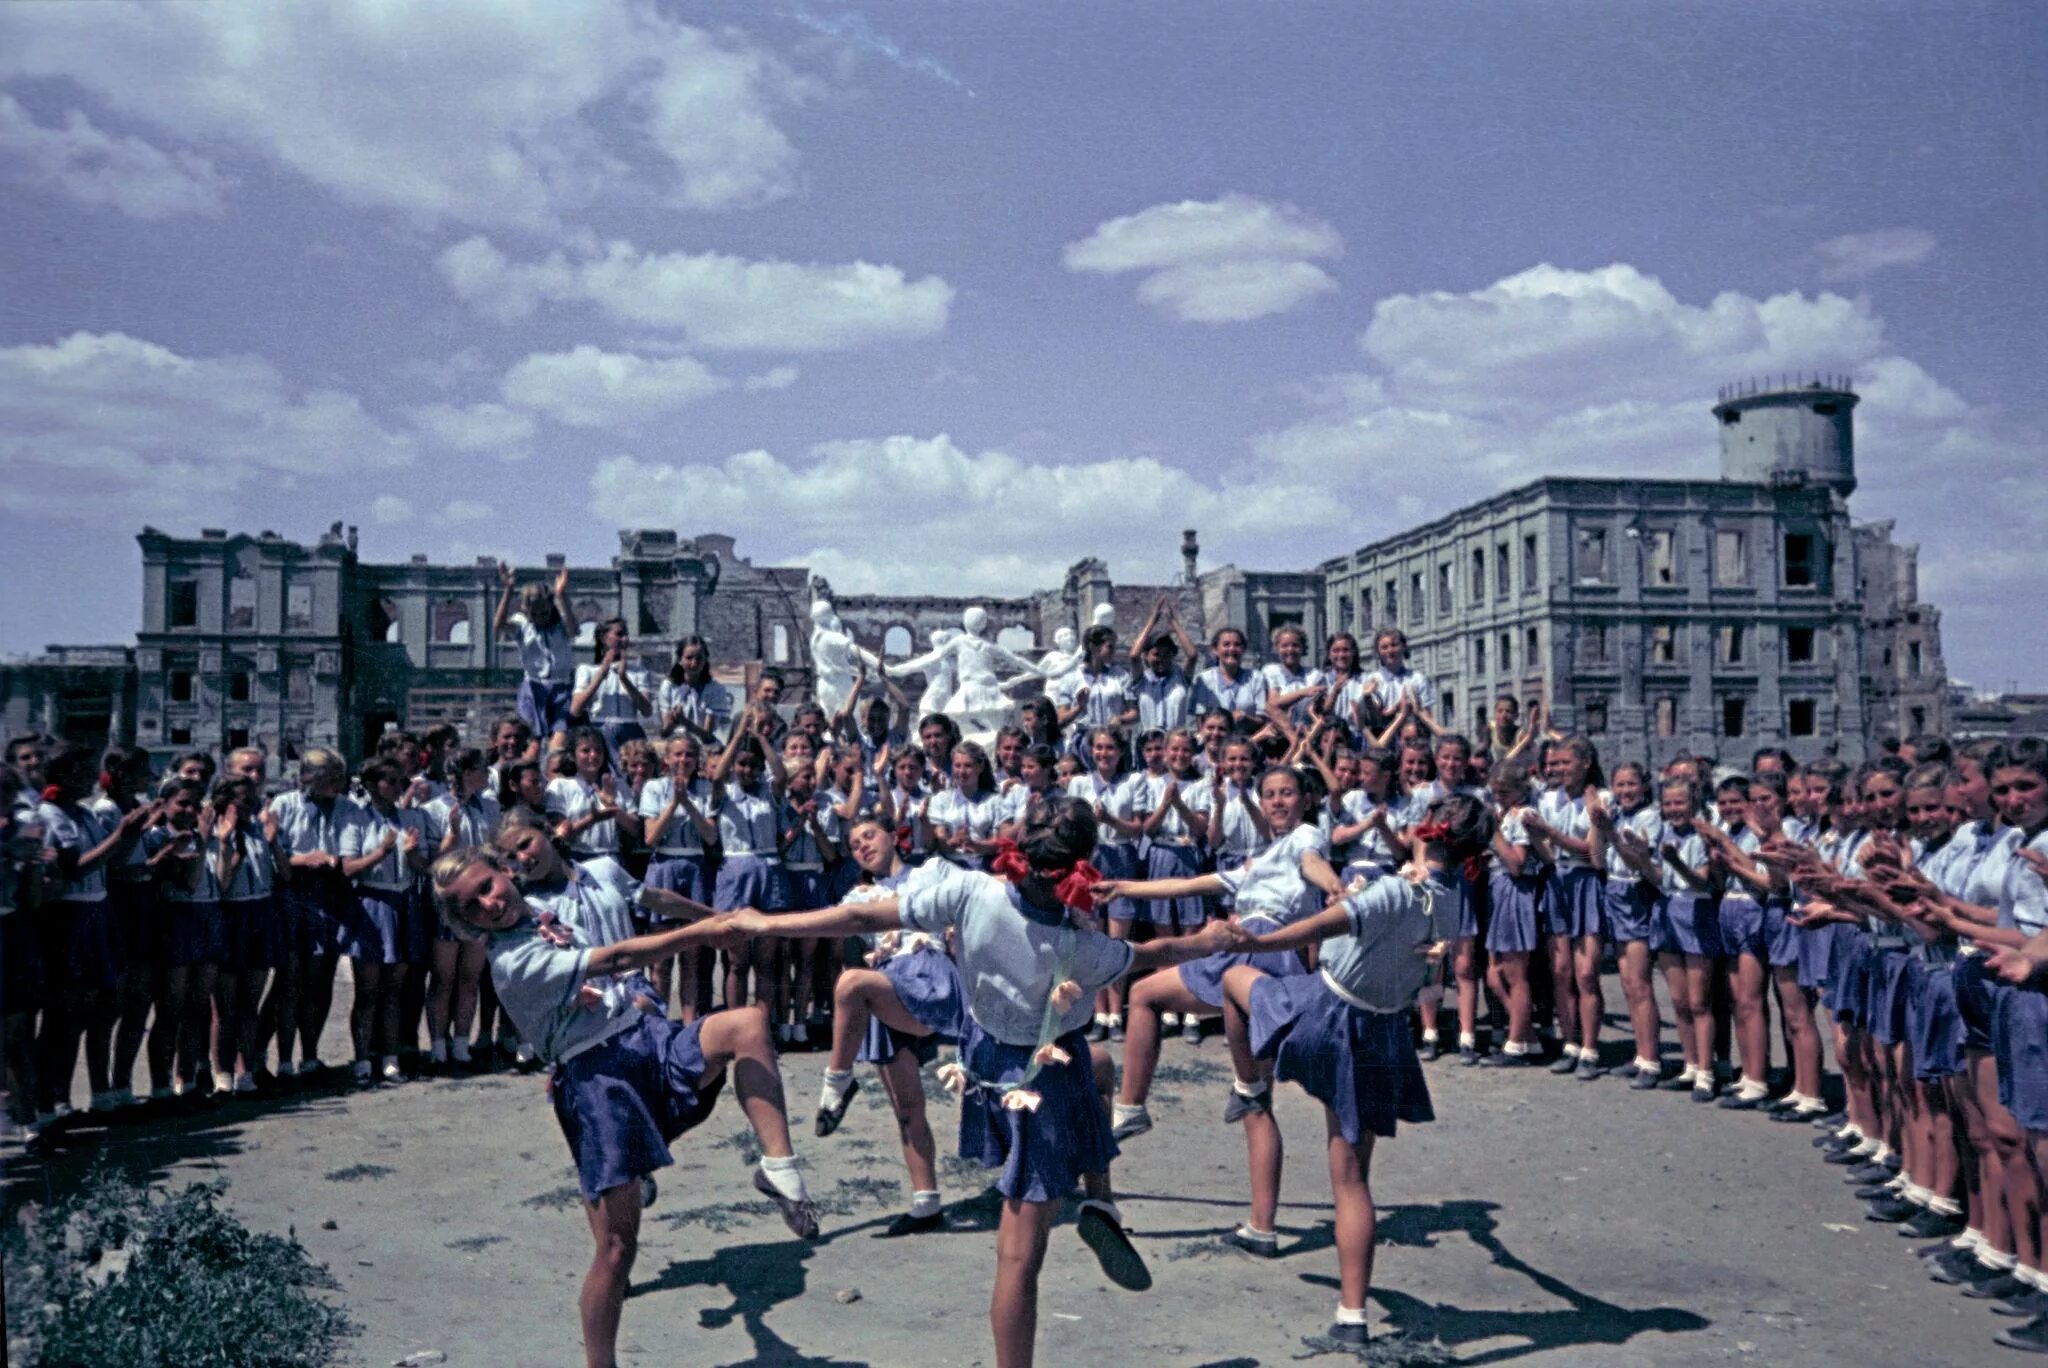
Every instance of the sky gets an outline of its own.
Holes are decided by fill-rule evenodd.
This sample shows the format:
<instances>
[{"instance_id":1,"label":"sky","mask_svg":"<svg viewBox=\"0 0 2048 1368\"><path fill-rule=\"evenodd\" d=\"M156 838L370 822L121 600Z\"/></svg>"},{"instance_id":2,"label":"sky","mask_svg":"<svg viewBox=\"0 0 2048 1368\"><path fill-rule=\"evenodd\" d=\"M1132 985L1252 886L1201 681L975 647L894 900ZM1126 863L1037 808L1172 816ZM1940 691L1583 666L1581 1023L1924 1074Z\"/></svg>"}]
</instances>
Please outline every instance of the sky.
<instances>
[{"instance_id":1,"label":"sky","mask_svg":"<svg viewBox=\"0 0 2048 1368\"><path fill-rule=\"evenodd\" d=\"M1856 514L1922 546L1922 595L1941 607L1950 674L1983 687L2048 687L2039 544L2048 525L2048 428L2038 404L2048 280L2048 10L2026 3L1137 3L674 4L661 0L272 4L56 0L0 8L0 653L132 638L140 619L139 528L269 530L310 540L334 520L359 525L364 557L607 561L623 525L730 533L753 562L809 564L844 592L1025 593L1096 554L1125 582L1173 575L1183 526L1200 529L1204 564L1297 570L1539 474L1716 475L1716 387L1799 370L1850 373L1859 391Z\"/></svg>"}]
</instances>

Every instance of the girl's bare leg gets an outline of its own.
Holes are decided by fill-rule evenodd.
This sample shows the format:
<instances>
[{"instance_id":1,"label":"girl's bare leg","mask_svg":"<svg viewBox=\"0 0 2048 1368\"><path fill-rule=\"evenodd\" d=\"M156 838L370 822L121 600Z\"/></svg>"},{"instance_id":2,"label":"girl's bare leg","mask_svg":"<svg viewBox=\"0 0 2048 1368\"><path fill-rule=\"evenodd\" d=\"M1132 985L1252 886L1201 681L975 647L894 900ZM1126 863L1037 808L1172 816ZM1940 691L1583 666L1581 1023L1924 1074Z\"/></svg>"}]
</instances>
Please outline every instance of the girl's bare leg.
<instances>
[{"instance_id":1,"label":"girl's bare leg","mask_svg":"<svg viewBox=\"0 0 2048 1368\"><path fill-rule=\"evenodd\" d=\"M601 1194L598 1200L585 1206L595 1243L595 1254L581 1289L580 1308L587 1368L615 1368L617 1335L632 1266L635 1261L642 1208L641 1184L631 1181Z\"/></svg>"},{"instance_id":2,"label":"girl's bare leg","mask_svg":"<svg viewBox=\"0 0 2048 1368\"><path fill-rule=\"evenodd\" d=\"M1058 1204L1005 1200L997 1234L997 1268L989 1304L997 1368L1030 1368L1034 1362L1038 1283L1049 1231Z\"/></svg>"},{"instance_id":3,"label":"girl's bare leg","mask_svg":"<svg viewBox=\"0 0 2048 1368\"><path fill-rule=\"evenodd\" d=\"M1366 1132L1355 1146L1343 1138L1336 1117L1325 1108L1330 1173L1336 1209L1336 1239L1340 1268L1340 1308L1363 1311L1369 1290L1376 1237L1376 1216L1369 1188L1369 1166L1376 1137Z\"/></svg>"}]
</instances>

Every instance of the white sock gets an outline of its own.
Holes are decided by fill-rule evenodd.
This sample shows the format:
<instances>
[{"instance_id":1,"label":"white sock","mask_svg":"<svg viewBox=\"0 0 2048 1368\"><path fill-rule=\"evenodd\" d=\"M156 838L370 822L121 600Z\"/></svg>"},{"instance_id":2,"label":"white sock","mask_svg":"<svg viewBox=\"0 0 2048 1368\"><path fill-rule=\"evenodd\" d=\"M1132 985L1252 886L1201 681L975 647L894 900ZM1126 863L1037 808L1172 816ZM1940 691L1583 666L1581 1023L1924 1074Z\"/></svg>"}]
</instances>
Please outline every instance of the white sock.
<instances>
[{"instance_id":1,"label":"white sock","mask_svg":"<svg viewBox=\"0 0 2048 1368\"><path fill-rule=\"evenodd\" d=\"M1873 1161L1882 1153L1883 1147L1881 1143L1867 1138L1851 1149L1850 1154L1855 1157L1869 1161Z\"/></svg>"},{"instance_id":2,"label":"white sock","mask_svg":"<svg viewBox=\"0 0 2048 1368\"><path fill-rule=\"evenodd\" d=\"M1677 1077L1676 1081L1687 1084L1695 1082L1699 1076L1699 1071L1696 1065L1687 1064Z\"/></svg>"},{"instance_id":3,"label":"white sock","mask_svg":"<svg viewBox=\"0 0 2048 1368\"><path fill-rule=\"evenodd\" d=\"M835 1109L842 1103L853 1081L853 1072L827 1069L823 1074L820 1105L824 1108Z\"/></svg>"},{"instance_id":4,"label":"white sock","mask_svg":"<svg viewBox=\"0 0 2048 1368\"><path fill-rule=\"evenodd\" d=\"M1769 1088L1767 1084L1750 1080L1744 1080L1738 1088L1738 1097L1743 1100L1758 1099L1768 1096Z\"/></svg>"},{"instance_id":5,"label":"white sock","mask_svg":"<svg viewBox=\"0 0 2048 1368\"><path fill-rule=\"evenodd\" d=\"M2022 1264L2016 1264L2013 1272L2015 1277L2024 1284L2038 1290L2048 1290L2048 1275L2041 1270L2031 1269Z\"/></svg>"},{"instance_id":6,"label":"white sock","mask_svg":"<svg viewBox=\"0 0 2048 1368\"><path fill-rule=\"evenodd\" d=\"M763 1156L760 1167L772 1186L784 1197L791 1200L804 1200L807 1195L803 1178L793 1155L783 1157Z\"/></svg>"},{"instance_id":7,"label":"white sock","mask_svg":"<svg viewBox=\"0 0 2048 1368\"><path fill-rule=\"evenodd\" d=\"M1951 1246L1957 1249L1972 1252L1984 1246L1986 1236L1975 1228L1966 1227L1962 1233L1951 1240Z\"/></svg>"},{"instance_id":8,"label":"white sock","mask_svg":"<svg viewBox=\"0 0 2048 1368\"><path fill-rule=\"evenodd\" d=\"M1237 1228L1237 1232L1240 1237L1264 1243L1277 1243L1277 1231L1261 1231L1250 1225L1248 1221L1243 1223Z\"/></svg>"},{"instance_id":9,"label":"white sock","mask_svg":"<svg viewBox=\"0 0 2048 1368\"><path fill-rule=\"evenodd\" d=\"M1365 1308L1346 1308L1340 1305L1337 1309L1335 1323L1341 1325L1363 1325L1367 1324Z\"/></svg>"},{"instance_id":10,"label":"white sock","mask_svg":"<svg viewBox=\"0 0 2048 1368\"><path fill-rule=\"evenodd\" d=\"M1881 1163L1893 1156L1894 1152L1887 1143L1880 1142L1876 1151L1870 1162Z\"/></svg>"},{"instance_id":11,"label":"white sock","mask_svg":"<svg viewBox=\"0 0 2048 1368\"><path fill-rule=\"evenodd\" d=\"M914 1217L923 1217L938 1213L942 1206L940 1191L934 1190L917 1190L912 1193L909 1214Z\"/></svg>"},{"instance_id":12,"label":"white sock","mask_svg":"<svg viewBox=\"0 0 2048 1368\"><path fill-rule=\"evenodd\" d=\"M1249 1098L1262 1096L1269 1090L1270 1084L1264 1078L1248 1082L1241 1079L1233 1079L1233 1089L1237 1094Z\"/></svg>"},{"instance_id":13,"label":"white sock","mask_svg":"<svg viewBox=\"0 0 2048 1368\"><path fill-rule=\"evenodd\" d=\"M1566 1042L1561 1047L1561 1052L1564 1057L1575 1059L1581 1055L1582 1051L1580 1046Z\"/></svg>"},{"instance_id":14,"label":"white sock","mask_svg":"<svg viewBox=\"0 0 2048 1368\"><path fill-rule=\"evenodd\" d=\"M1144 1104L1126 1104L1116 1101L1113 1105L1113 1120L1119 1121L1146 1114L1146 1108Z\"/></svg>"},{"instance_id":15,"label":"white sock","mask_svg":"<svg viewBox=\"0 0 2048 1368\"><path fill-rule=\"evenodd\" d=\"M1440 1041L1439 1033L1435 1030L1424 1030L1421 1034L1421 1040L1426 1043L1436 1043Z\"/></svg>"},{"instance_id":16,"label":"white sock","mask_svg":"<svg viewBox=\"0 0 2048 1368\"><path fill-rule=\"evenodd\" d=\"M1529 1052L1526 1043L1511 1040L1502 1045L1502 1053L1513 1056L1524 1056Z\"/></svg>"},{"instance_id":17,"label":"white sock","mask_svg":"<svg viewBox=\"0 0 2048 1368\"><path fill-rule=\"evenodd\" d=\"M1163 1012L1161 1016L1161 1024L1163 1029L1176 1029L1180 1023L1179 1013Z\"/></svg>"},{"instance_id":18,"label":"white sock","mask_svg":"<svg viewBox=\"0 0 2048 1368\"><path fill-rule=\"evenodd\" d=\"M1093 1019L1095 1025L1106 1028L1110 1023L1110 1018L1109 1014L1102 1012L1095 1012Z\"/></svg>"},{"instance_id":19,"label":"white sock","mask_svg":"<svg viewBox=\"0 0 2048 1368\"><path fill-rule=\"evenodd\" d=\"M1953 1198L1934 1194L1930 1192L1925 1207L1938 1215L1954 1217L1961 1214L1963 1207Z\"/></svg>"},{"instance_id":20,"label":"white sock","mask_svg":"<svg viewBox=\"0 0 2048 1368\"><path fill-rule=\"evenodd\" d=\"M1865 1138L1859 1126L1854 1123L1850 1122L1837 1129L1834 1133L1838 1138L1849 1139L1861 1142Z\"/></svg>"},{"instance_id":21,"label":"white sock","mask_svg":"<svg viewBox=\"0 0 2048 1368\"><path fill-rule=\"evenodd\" d=\"M1975 1254L1979 1263L1986 1268L1998 1271L2010 1271L2017 1266L2016 1254L1996 1251L1982 1245Z\"/></svg>"},{"instance_id":22,"label":"white sock","mask_svg":"<svg viewBox=\"0 0 2048 1368\"><path fill-rule=\"evenodd\" d=\"M1109 1027L1114 1028L1122 1026L1123 1022L1123 1016L1119 1013L1111 1013L1106 1017L1106 1022Z\"/></svg>"},{"instance_id":23,"label":"white sock","mask_svg":"<svg viewBox=\"0 0 2048 1368\"><path fill-rule=\"evenodd\" d=\"M1458 1043L1460 1049L1476 1049L1476 1034L1469 1032L1459 1032Z\"/></svg>"},{"instance_id":24,"label":"white sock","mask_svg":"<svg viewBox=\"0 0 2048 1368\"><path fill-rule=\"evenodd\" d=\"M1654 1074L1661 1072L1661 1061L1649 1059L1638 1056L1634 1061L1637 1071Z\"/></svg>"}]
</instances>

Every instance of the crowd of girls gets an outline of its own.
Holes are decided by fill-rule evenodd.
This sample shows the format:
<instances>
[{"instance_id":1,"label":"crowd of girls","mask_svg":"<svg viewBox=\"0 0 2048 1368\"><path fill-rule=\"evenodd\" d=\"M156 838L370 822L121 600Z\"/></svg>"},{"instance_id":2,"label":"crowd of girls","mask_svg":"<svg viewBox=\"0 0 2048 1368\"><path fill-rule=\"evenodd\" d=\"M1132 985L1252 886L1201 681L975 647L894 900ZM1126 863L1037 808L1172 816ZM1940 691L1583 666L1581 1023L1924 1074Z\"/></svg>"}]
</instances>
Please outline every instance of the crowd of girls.
<instances>
[{"instance_id":1,"label":"crowd of girls","mask_svg":"<svg viewBox=\"0 0 2048 1368\"><path fill-rule=\"evenodd\" d=\"M1325 1106L1341 1280L1333 1342L1359 1343L1374 1227L1368 1177L1374 1143L1431 1114L1423 1064L1546 1069L1817 1128L1820 1158L1849 1172L1872 1217L1921 1238L1928 1274L2019 1318L2000 1342L2048 1351L2042 1176L2048 1169L2048 746L1917 740L1856 769L1765 750L1730 768L1702 758L1604 768L1592 738L1554 734L1507 703L1478 745L1444 727L1398 632L1329 641L1319 668L1298 629L1282 629L1263 668L1229 628L1199 651L1164 604L1123 659L1109 628L1090 629L1075 667L984 747L937 713L903 731L888 700L855 691L838 715L784 703L773 671L743 700L712 679L705 643L686 637L660 681L632 667L623 622L598 625L589 662L577 662L561 586L518 589L509 573L501 613L522 641L520 706L470 748L452 729L388 735L352 775L332 751L304 750L289 788L271 796L262 752L179 756L164 771L134 746L98 754L21 737L2 768L6 1105L12 1126L44 1128L68 1115L80 1048L92 1111L318 1078L325 1042L346 1043L355 1084L511 1060L555 1071L555 1106L582 1173L599 1246L582 1307L593 1362L606 1362L639 1215L670 1142L707 1112L728 1065L767 1156L757 1181L801 1234L816 1227L794 1172L772 1060L777 1049L829 1046L814 1130L834 1134L871 1063L898 1122L912 1201L888 1233L909 1236L944 1225L922 1065L949 1047L948 1080L964 1093L962 1153L991 1166L1004 1201L991 1314L1002 1364L1028 1363L1050 1212L1076 1183L1090 1194L1080 1231L1115 1282L1146 1280L1109 1195L1109 1160L1155 1125L1146 1101L1166 1038L1221 1030L1233 1067L1222 1114L1246 1132L1248 1213L1227 1240L1252 1255L1273 1255L1282 1142L1270 1101L1275 1082L1297 1084ZM1627 1041L1605 1039L1602 971L1611 956L1627 1007ZM355 986L346 1028L328 1021L341 956ZM1666 1068L1658 977L1671 1005L1678 1064ZM1833 1057L1843 1096L1823 1093L1823 1058ZM1100 1046L1122 1042L1121 1078Z\"/></svg>"}]
</instances>

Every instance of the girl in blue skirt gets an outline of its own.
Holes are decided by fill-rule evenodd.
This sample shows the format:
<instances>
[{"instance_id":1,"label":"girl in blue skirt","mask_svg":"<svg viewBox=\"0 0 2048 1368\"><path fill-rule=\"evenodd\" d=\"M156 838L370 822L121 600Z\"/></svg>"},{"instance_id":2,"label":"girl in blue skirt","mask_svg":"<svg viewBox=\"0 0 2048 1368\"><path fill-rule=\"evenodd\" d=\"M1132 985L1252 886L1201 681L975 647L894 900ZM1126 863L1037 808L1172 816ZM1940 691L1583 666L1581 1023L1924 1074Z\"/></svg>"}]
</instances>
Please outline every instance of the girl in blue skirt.
<instances>
[{"instance_id":1,"label":"girl in blue skirt","mask_svg":"<svg viewBox=\"0 0 2048 1368\"><path fill-rule=\"evenodd\" d=\"M1603 917L1616 949L1617 966L1628 1008L1635 1051L1634 1059L1621 1070L1636 1091L1652 1089L1661 1079L1660 1021L1652 977L1652 958L1659 946L1658 922L1661 889L1652 849L1660 823L1660 813L1651 801L1647 772L1642 764L1630 760L1616 766L1611 777L1612 802L1589 804L1595 862L1605 870Z\"/></svg>"},{"instance_id":2,"label":"girl in blue skirt","mask_svg":"<svg viewBox=\"0 0 2048 1368\"><path fill-rule=\"evenodd\" d=\"M1746 816L1750 782L1738 775L1717 789L1722 825L1701 823L1699 829L1710 845L1710 865L1719 877L1723 891L1716 913L1722 961L1733 1006L1733 1033L1740 1053L1741 1079L1719 1102L1723 1110L1755 1110L1769 1098L1768 1070L1770 1053L1764 998L1766 969L1763 902L1772 893L1774 876L1751 858L1761 843Z\"/></svg>"},{"instance_id":3,"label":"girl in blue skirt","mask_svg":"<svg viewBox=\"0 0 2048 1368\"><path fill-rule=\"evenodd\" d=\"M1598 1063L1598 1038L1605 1007L1598 973L1603 944L1604 871L1592 859L1589 802L1612 802L1601 790L1602 777L1596 749L1586 737L1573 735L1551 746L1547 754L1549 789L1540 797L1533 818L1525 815L1524 823L1531 835L1543 839L1552 851L1553 869L1543 908L1562 1053L1551 1072L1573 1073L1582 1081L1597 1079L1604 1071Z\"/></svg>"},{"instance_id":4,"label":"girl in blue skirt","mask_svg":"<svg viewBox=\"0 0 2048 1368\"><path fill-rule=\"evenodd\" d=\"M821 1138L836 1132L858 1087L852 1068L857 1061L875 1064L897 1123L912 1192L909 1211L893 1220L884 1233L892 1238L944 1229L934 1138L928 1122L920 1066L930 1060L940 1044L958 1044L966 1033L966 996L957 970L942 942L929 936L897 930L868 935L868 966L844 970L836 985L831 1044L814 1127ZM849 904L899 895L910 885L948 876L954 868L942 859L907 865L895 836L878 821L863 818L849 831L848 844L865 881L848 895Z\"/></svg>"},{"instance_id":5,"label":"girl in blue skirt","mask_svg":"<svg viewBox=\"0 0 2048 1368\"><path fill-rule=\"evenodd\" d=\"M1677 962L1678 975L1667 974L1684 1061L1683 1071L1661 1086L1674 1091L1690 1089L1695 1103L1713 1102L1716 1092L1711 982L1719 941L1715 908L1719 890L1709 863L1710 848L1700 829L1700 791L1694 779L1683 775L1663 779L1658 790L1662 823L1655 851L1661 874L1668 942Z\"/></svg>"},{"instance_id":6,"label":"girl in blue skirt","mask_svg":"<svg viewBox=\"0 0 2048 1368\"><path fill-rule=\"evenodd\" d=\"M255 1092L257 1074L263 1069L264 1053L259 1038L258 1008L269 976L284 950L283 915L277 897L281 857L274 818L260 815L260 789L248 780L223 780L216 788L207 858L215 865L228 950L215 979L213 1060L217 1086L224 1082L237 1094Z\"/></svg>"},{"instance_id":7,"label":"girl in blue skirt","mask_svg":"<svg viewBox=\"0 0 2048 1368\"><path fill-rule=\"evenodd\" d=\"M1204 853L1199 836L1207 830L1207 813L1199 796L1190 797L1200 779L1193 767L1194 744L1192 734L1181 728L1169 734L1156 730L1145 733L1137 742L1144 769L1134 777L1137 810L1143 831L1142 872L1147 880L1180 880L1202 874ZM1135 926L1148 928L1154 938L1193 933L1207 920L1207 900L1198 894L1148 899L1138 905L1141 916ZM1156 1027L1170 1033L1179 1029L1188 1043L1200 1043L1200 1019L1191 1013L1184 1018L1177 1008L1160 1012ZM1136 1033L1136 991L1131 996L1131 1032Z\"/></svg>"},{"instance_id":8,"label":"girl in blue skirt","mask_svg":"<svg viewBox=\"0 0 2048 1368\"><path fill-rule=\"evenodd\" d=\"M1315 911L1324 901L1341 895L1343 887L1328 860L1328 842L1320 827L1304 820L1307 800L1297 771L1279 766L1261 775L1258 790L1263 819L1273 839L1250 860L1202 876L1142 881L1107 881L1097 889L1097 897L1178 898L1225 893L1234 900L1236 923L1246 928L1279 929ZM1160 1052L1159 1016L1173 1010L1192 1018L1224 1012L1222 979L1227 969L1249 960L1244 954L1222 953L1179 965L1178 973L1156 975L1140 982L1132 996L1132 1029L1124 1055L1124 1076L1112 1119L1118 1141L1147 1132L1153 1124L1145 1105ZM1257 1070L1241 1068L1225 1111L1225 1122L1235 1122L1265 1108L1266 1090ZM1257 961L1265 972L1276 976L1307 972L1302 957L1292 954L1271 954Z\"/></svg>"},{"instance_id":9,"label":"girl in blue skirt","mask_svg":"<svg viewBox=\"0 0 2048 1368\"><path fill-rule=\"evenodd\" d=\"M342 922L341 952L350 957L355 993L349 1024L354 1048L353 1080L359 1087L371 1084L380 1058L382 1080L393 1084L404 1080L396 1053L403 985L409 968L413 921L423 914L413 900L414 872L424 872L429 862L424 811L396 805L407 781L398 766L386 760L371 760L357 772L369 800L340 837L341 872L356 883L357 898Z\"/></svg>"},{"instance_id":10,"label":"girl in blue skirt","mask_svg":"<svg viewBox=\"0 0 2048 1368\"><path fill-rule=\"evenodd\" d=\"M1492 869L1489 887L1491 913L1485 944L1492 986L1508 1011L1507 1037L1479 1062L1486 1067L1524 1067L1541 1054L1533 1028L1533 1003L1529 974L1530 957L1537 948L1544 900L1551 885L1545 844L1528 829L1531 776L1527 763L1513 758L1495 767L1488 782L1500 822L1491 835Z\"/></svg>"},{"instance_id":11,"label":"girl in blue skirt","mask_svg":"<svg viewBox=\"0 0 2048 1368\"><path fill-rule=\"evenodd\" d=\"M642 788L639 805L644 840L650 851L647 883L701 902L710 902L718 841L711 784L703 775L701 743L687 733L674 736L664 747L665 772ZM682 1021L691 1022L710 1010L714 957L697 950L689 950L674 964L657 965L653 979L665 1003L669 997L672 978Z\"/></svg>"},{"instance_id":12,"label":"girl in blue skirt","mask_svg":"<svg viewBox=\"0 0 2048 1368\"><path fill-rule=\"evenodd\" d=\"M207 1041L214 984L220 965L227 957L226 930L221 908L217 864L209 856L209 834L200 830L205 791L196 781L174 780L164 791L164 823L145 836L149 870L155 875L161 897L158 910L164 924L163 955L165 989L157 1002L157 1014L149 1042L153 1065L161 1062L167 1075L174 1069L179 1094L193 1090L212 1071Z\"/></svg>"},{"instance_id":13,"label":"girl in blue skirt","mask_svg":"<svg viewBox=\"0 0 2048 1368\"><path fill-rule=\"evenodd\" d=\"M1251 936L1246 949L1267 954L1321 945L1317 973L1273 978L1249 962L1225 972L1226 1025L1235 1049L1244 1049L1268 1077L1295 1082L1324 1105L1329 1165L1335 1202L1341 1292L1329 1339L1355 1347L1367 1342L1365 1311L1377 1227L1368 1173L1376 1137L1393 1138L1398 1122L1421 1123L1435 1119L1424 1076L1414 1052L1407 1017L1457 929L1455 869L1483 858L1492 834L1492 820L1481 800L1460 793L1437 801L1413 831L1413 856L1404 877L1382 879L1291 926ZM1271 1236L1280 1183L1281 1153L1276 1126L1270 1148L1251 1150L1252 1219L1240 1234Z\"/></svg>"},{"instance_id":14,"label":"girl in blue skirt","mask_svg":"<svg viewBox=\"0 0 2048 1368\"><path fill-rule=\"evenodd\" d=\"M713 786L712 818L718 829L719 857L713 880L713 905L722 912L745 908L777 912L788 906L786 877L782 866L778 814L779 780L770 781L765 772L772 767L780 775L781 758L759 737L760 713L750 712L736 725L711 775ZM782 957L776 943L737 942L725 949L724 1003L729 1007L747 1004L750 977L759 996L771 999Z\"/></svg>"},{"instance_id":15,"label":"girl in blue skirt","mask_svg":"<svg viewBox=\"0 0 2048 1368\"><path fill-rule=\"evenodd\" d=\"M998 853L991 873L959 871L887 899L783 917L738 913L731 925L748 935L834 935L902 929L955 940L962 982L969 990L969 1017L955 1081L963 1088L960 1153L994 1170L1002 1198L991 1314L997 1368L1026 1368L1033 1362L1039 1276L1051 1224L1064 1197L1078 1180L1087 1187L1078 1228L1113 1282L1135 1291L1151 1284L1111 1199L1108 1169L1117 1152L1105 1103L1115 1065L1107 1054L1093 1051L1086 1038L1091 992L1130 972L1144 972L1229 948L1244 939L1240 930L1219 921L1190 937L1134 945L1079 924L1076 916L1092 910L1097 823L1089 803L1053 803L1047 819L1029 826L1023 841Z\"/></svg>"},{"instance_id":16,"label":"girl in blue skirt","mask_svg":"<svg viewBox=\"0 0 2048 1368\"><path fill-rule=\"evenodd\" d=\"M763 1151L752 1185L778 1207L789 1230L806 1241L818 1237L818 1221L791 1148L779 1072L764 1013L758 1007L718 1013L684 1026L634 1004L627 979L691 946L714 946L729 938L729 919L716 918L607 946L592 946L565 927L540 928L503 859L494 851L467 849L444 854L433 865L432 886L442 917L470 934L484 935L501 1005L550 1066L552 1107L572 1154L596 1250L579 1298L588 1368L613 1368L622 1307L637 1249L645 1179L671 1162L669 1144L708 1117L731 1063L736 1094Z\"/></svg>"},{"instance_id":17,"label":"girl in blue skirt","mask_svg":"<svg viewBox=\"0 0 2048 1368\"><path fill-rule=\"evenodd\" d=\"M1124 733L1112 724L1095 727L1086 743L1093 768L1068 785L1068 795L1089 805L1096 819L1099 841L1094 852L1095 865L1108 881L1135 879L1141 871L1139 839L1142 833L1142 816L1138 810L1138 778L1125 773L1125 758L1130 751ZM1127 986L1119 979L1103 986L1095 1005L1093 1040L1122 1041L1125 1037L1124 1010ZM1110 936L1125 940L1141 911L1128 896L1113 896L1102 901L1096 912L1107 919Z\"/></svg>"}]
</instances>

